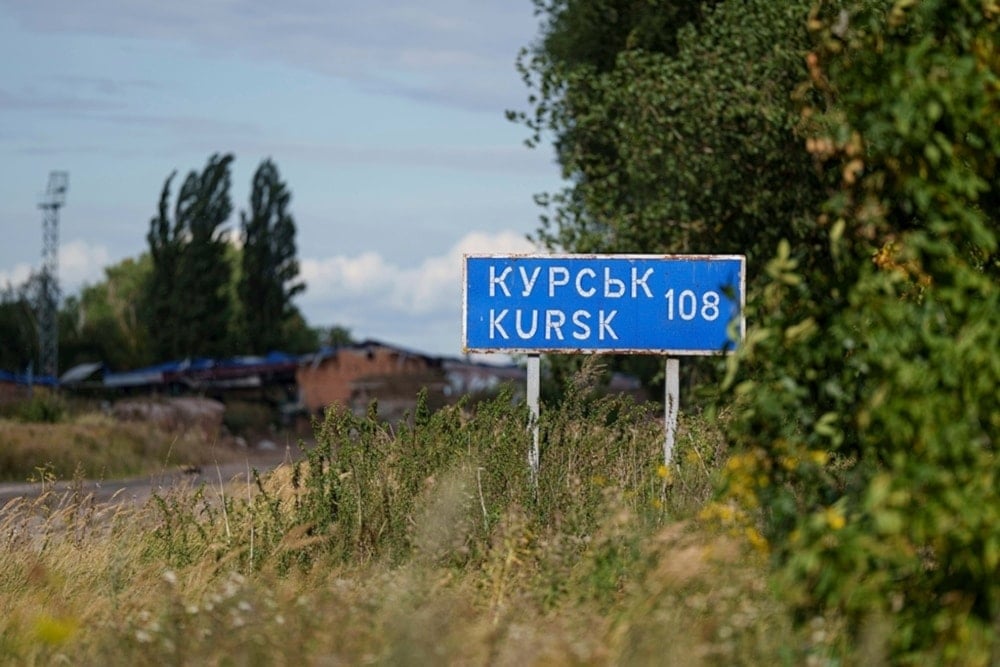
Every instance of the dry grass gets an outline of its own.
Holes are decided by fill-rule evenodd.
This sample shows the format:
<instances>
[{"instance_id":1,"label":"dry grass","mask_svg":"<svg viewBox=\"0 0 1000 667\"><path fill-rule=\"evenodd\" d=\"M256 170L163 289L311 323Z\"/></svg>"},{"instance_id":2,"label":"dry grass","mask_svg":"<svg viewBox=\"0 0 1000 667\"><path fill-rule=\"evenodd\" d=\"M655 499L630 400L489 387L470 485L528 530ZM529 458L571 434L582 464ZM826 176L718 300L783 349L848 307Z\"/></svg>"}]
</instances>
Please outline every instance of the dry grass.
<instances>
[{"instance_id":1,"label":"dry grass","mask_svg":"<svg viewBox=\"0 0 1000 667\"><path fill-rule=\"evenodd\" d=\"M30 423L0 418L0 480L13 482L40 481L45 478L69 479L75 477L91 479L111 479L162 471L185 465L202 465L235 459L239 452L233 446L219 442L206 442L204 437L193 431L170 431L148 424L136 422L122 422L97 413L87 413L56 423Z\"/></svg>"},{"instance_id":2,"label":"dry grass","mask_svg":"<svg viewBox=\"0 0 1000 667\"><path fill-rule=\"evenodd\" d=\"M767 563L740 537L721 533L695 519L723 456L710 426L694 421L679 443L680 464L667 475L655 465L662 429L641 419L614 429L602 416L591 430L570 422L552 425L548 468L536 495L518 486L526 478L522 453L501 456L500 443L520 444L525 432L504 402L475 419L442 414L418 433L372 430L367 422L346 422L342 435L384 450L356 449L350 459L322 458L322 467L298 470L286 465L257 480L174 489L143 504L97 502L77 490L11 502L0 510L0 664L149 665L171 664L296 665L722 665L823 664L841 635L823 618L805 632L793 629L788 613L768 587ZM356 524L331 510L327 526L314 523L323 513L303 511L308 502L345 502L347 498L315 493L321 483L340 494L369 489L348 506L363 519L365 550L347 548ZM429 455L440 458L440 465L413 473ZM436 449L439 438L452 438L455 447ZM604 458L597 455L612 443L617 447ZM86 427L104 428L98 419Z\"/></svg>"},{"instance_id":3,"label":"dry grass","mask_svg":"<svg viewBox=\"0 0 1000 667\"><path fill-rule=\"evenodd\" d=\"M423 490L414 517L414 556L402 564L338 564L318 555L308 567L281 568L281 554L309 547L314 541L303 528L286 532L281 545L263 560L244 559L255 529L259 541L268 524L253 498L276 498L290 489L287 466L263 479L264 493L250 485L179 490L145 506L105 503L71 493L10 502L0 513L0 661L21 664L239 664L546 665L773 664L792 635L788 619L767 590L764 563L739 541L692 522L673 523L648 533L622 505L613 505L583 552L565 553L557 530L541 534L524 513L513 506L494 527L487 557L474 567L457 568L442 563L461 540L463 526L453 508L467 500L473 481L460 474L446 474ZM166 525L165 505L204 532L206 549L184 565L177 564L153 535ZM600 569L614 545L638 544L638 556L610 598L599 594Z\"/></svg>"},{"instance_id":4,"label":"dry grass","mask_svg":"<svg viewBox=\"0 0 1000 667\"><path fill-rule=\"evenodd\" d=\"M12 502L0 512L0 530L5 538L0 556L0 661L22 664L221 664L603 665L620 664L735 664L747 655L776 656L787 625L765 589L760 567L737 542L688 524L666 527L642 545L643 572L623 588L611 607L584 596L561 596L554 605L540 588L545 541L532 538L523 517L511 514L497 527L494 550L480 568L462 570L436 565L433 555L453 539L430 510L447 504L457 489L450 481L428 497L420 531L423 554L396 568L374 563L364 567L322 565L280 573L272 562L253 572L240 571L234 558L202 558L183 567L172 567L150 548L150 534L163 520L154 506L101 505L70 495ZM562 573L569 582L579 578L588 565L586 556ZM603 528L617 535L629 530L628 517Z\"/></svg>"}]
</instances>

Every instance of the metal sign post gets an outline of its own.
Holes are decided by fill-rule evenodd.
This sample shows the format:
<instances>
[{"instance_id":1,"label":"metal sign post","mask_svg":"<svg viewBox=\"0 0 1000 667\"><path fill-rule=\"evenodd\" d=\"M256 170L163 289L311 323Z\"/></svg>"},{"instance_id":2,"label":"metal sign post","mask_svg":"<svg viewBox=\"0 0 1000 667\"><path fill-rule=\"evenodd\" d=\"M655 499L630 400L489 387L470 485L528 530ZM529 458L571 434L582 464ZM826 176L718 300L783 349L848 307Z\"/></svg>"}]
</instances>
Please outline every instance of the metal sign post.
<instances>
[{"instance_id":1,"label":"metal sign post","mask_svg":"<svg viewBox=\"0 0 1000 667\"><path fill-rule=\"evenodd\" d=\"M528 353L528 401L534 425L534 443L528 459L536 478L539 460L537 421L540 353L658 354L666 356L665 463L670 465L677 425L679 391L679 356L730 354L744 335L745 257L740 255L466 255L464 260L463 343L464 352ZM735 340L731 338L732 324L737 323Z\"/></svg>"},{"instance_id":2,"label":"metal sign post","mask_svg":"<svg viewBox=\"0 0 1000 667\"><path fill-rule=\"evenodd\" d=\"M526 372L527 376L526 383L526 402L529 409L530 426L533 437L533 443L528 455L528 459L533 485L537 486L540 450L539 445L539 423L540 409L539 405L540 383L540 355L536 353L528 354Z\"/></svg>"},{"instance_id":3,"label":"metal sign post","mask_svg":"<svg viewBox=\"0 0 1000 667\"><path fill-rule=\"evenodd\" d=\"M667 357L665 365L665 428L664 459L665 465L670 466L678 422L679 406L679 359L672 357Z\"/></svg>"}]
</instances>

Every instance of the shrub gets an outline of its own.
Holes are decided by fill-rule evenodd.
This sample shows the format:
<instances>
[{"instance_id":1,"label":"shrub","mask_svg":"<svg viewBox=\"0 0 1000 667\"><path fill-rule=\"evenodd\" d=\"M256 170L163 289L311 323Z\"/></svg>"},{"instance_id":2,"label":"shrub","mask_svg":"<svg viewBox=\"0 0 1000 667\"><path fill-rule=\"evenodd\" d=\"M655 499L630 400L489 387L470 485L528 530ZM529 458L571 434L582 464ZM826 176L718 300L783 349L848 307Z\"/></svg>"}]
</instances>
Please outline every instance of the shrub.
<instances>
[{"instance_id":1,"label":"shrub","mask_svg":"<svg viewBox=\"0 0 1000 667\"><path fill-rule=\"evenodd\" d=\"M828 170L837 192L816 222L827 230L832 273L797 264L793 249L784 243L767 269L769 282L757 297L739 371L730 380L739 407L731 434L742 450L728 464L728 492L748 520L758 521L772 549L790 601L804 620L818 615L843 619L857 643L871 627L889 627L884 649L894 662L994 663L1000 607L1000 465L995 448L1000 440L1000 260L998 254L1000 80L996 44L1000 15L984 3L964 2L862 3L851 13L817 14L812 25L822 40L810 60L813 88L830 102L825 109L807 109L809 148Z\"/></svg>"},{"instance_id":2,"label":"shrub","mask_svg":"<svg viewBox=\"0 0 1000 667\"><path fill-rule=\"evenodd\" d=\"M67 408L65 401L56 393L47 391L34 391L30 398L17 402L11 412L12 416L19 421L31 423L57 423L65 416Z\"/></svg>"}]
</instances>

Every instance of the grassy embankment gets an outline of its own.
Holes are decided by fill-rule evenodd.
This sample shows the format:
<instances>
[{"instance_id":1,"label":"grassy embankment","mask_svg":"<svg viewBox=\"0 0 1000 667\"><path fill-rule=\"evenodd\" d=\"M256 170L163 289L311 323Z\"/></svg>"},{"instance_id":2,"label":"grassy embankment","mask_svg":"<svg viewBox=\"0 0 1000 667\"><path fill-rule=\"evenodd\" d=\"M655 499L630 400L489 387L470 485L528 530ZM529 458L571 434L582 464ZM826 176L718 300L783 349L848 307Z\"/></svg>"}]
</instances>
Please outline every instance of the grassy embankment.
<instances>
[{"instance_id":1,"label":"grassy embankment","mask_svg":"<svg viewBox=\"0 0 1000 667\"><path fill-rule=\"evenodd\" d=\"M818 618L799 631L768 584L766 558L741 535L723 534L701 519L728 452L714 424L687 415L678 439L676 468L662 467L662 425L655 413L616 398L594 399L578 386L562 406L542 413L543 452L537 488L530 480L525 457L529 442L523 408L505 396L471 410L416 411L412 426L389 426L372 414L365 418L331 413L316 431L317 444L297 466L285 466L251 484L206 486L155 497L146 505L101 505L77 494L17 502L0 510L0 663L35 664L308 664L614 665L623 664L809 664L839 651L837 626Z\"/></svg>"},{"instance_id":2,"label":"grassy embankment","mask_svg":"<svg viewBox=\"0 0 1000 667\"><path fill-rule=\"evenodd\" d=\"M240 451L214 438L207 441L205 435L191 424L172 429L140 421L122 421L103 414L100 410L80 405L71 405L59 397L41 393L30 400L6 406L0 414L0 482L15 482L84 479L99 480L116 479L174 470L181 466L202 466L234 460Z\"/></svg>"}]
</instances>

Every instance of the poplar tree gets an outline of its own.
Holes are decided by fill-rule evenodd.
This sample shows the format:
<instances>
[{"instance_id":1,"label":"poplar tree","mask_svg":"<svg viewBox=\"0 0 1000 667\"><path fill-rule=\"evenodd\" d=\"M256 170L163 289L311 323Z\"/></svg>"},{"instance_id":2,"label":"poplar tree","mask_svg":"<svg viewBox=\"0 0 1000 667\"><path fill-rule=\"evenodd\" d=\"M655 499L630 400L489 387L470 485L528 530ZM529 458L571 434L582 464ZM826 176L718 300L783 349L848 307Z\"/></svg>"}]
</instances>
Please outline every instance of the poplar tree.
<instances>
[{"instance_id":1,"label":"poplar tree","mask_svg":"<svg viewBox=\"0 0 1000 667\"><path fill-rule=\"evenodd\" d=\"M153 218L148 238L153 262L153 274L148 296L149 311L152 319L150 337L154 351L165 359L198 356L221 356L232 352L232 337L230 327L232 304L230 289L232 270L226 256L227 240L224 225L233 210L230 195L232 154L213 154L201 173L190 171L177 196L171 221L168 212L172 175L167 179L162 192L158 217Z\"/></svg>"},{"instance_id":2,"label":"poplar tree","mask_svg":"<svg viewBox=\"0 0 1000 667\"><path fill-rule=\"evenodd\" d=\"M294 296L304 290L305 284L296 280L299 273L295 240L296 229L293 217L288 209L291 196L274 163L269 159L262 162L254 175L250 200L250 211L241 214L243 247L242 254L242 269L238 287L242 316L244 341L252 353L263 353L284 347L289 327L294 326L297 310L292 302Z\"/></svg>"},{"instance_id":3,"label":"poplar tree","mask_svg":"<svg viewBox=\"0 0 1000 667\"><path fill-rule=\"evenodd\" d=\"M176 212L172 223L169 215L171 184L176 174L175 170L166 180L161 192L157 216L152 219L147 237L152 261L152 270L146 293L145 306L150 347L155 357L162 359L172 359L180 355L176 333L174 329L179 317L175 295L181 248L181 226Z\"/></svg>"}]
</instances>

